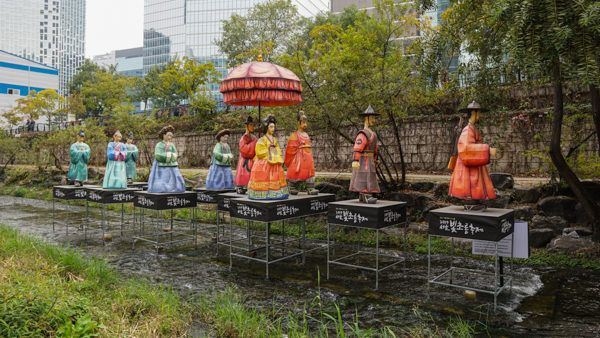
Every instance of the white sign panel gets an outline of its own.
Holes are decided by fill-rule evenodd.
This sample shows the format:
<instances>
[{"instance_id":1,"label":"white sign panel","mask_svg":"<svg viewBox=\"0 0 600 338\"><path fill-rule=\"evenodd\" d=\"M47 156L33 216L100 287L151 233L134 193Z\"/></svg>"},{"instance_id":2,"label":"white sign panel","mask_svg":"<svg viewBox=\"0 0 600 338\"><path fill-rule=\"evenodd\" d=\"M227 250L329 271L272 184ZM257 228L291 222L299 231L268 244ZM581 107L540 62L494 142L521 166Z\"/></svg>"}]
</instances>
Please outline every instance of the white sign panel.
<instances>
[{"instance_id":1,"label":"white sign panel","mask_svg":"<svg viewBox=\"0 0 600 338\"><path fill-rule=\"evenodd\" d=\"M528 222L523 222L515 221L514 228L514 236L515 240L512 257L516 258L529 258L528 233ZM473 240L472 244L472 254L479 255L487 255L494 256L496 253L496 242L479 240ZM511 252L512 236L510 234L498 242L498 255L504 257L511 257Z\"/></svg>"}]
</instances>

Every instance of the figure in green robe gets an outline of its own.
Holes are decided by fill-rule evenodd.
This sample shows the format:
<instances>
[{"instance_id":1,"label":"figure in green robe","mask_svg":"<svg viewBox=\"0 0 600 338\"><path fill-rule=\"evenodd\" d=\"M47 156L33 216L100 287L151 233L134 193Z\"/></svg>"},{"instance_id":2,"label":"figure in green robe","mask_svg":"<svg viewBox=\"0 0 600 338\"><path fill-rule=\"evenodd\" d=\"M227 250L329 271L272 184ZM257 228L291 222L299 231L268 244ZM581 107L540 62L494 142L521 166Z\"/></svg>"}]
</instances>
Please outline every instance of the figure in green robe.
<instances>
[{"instance_id":1,"label":"figure in green robe","mask_svg":"<svg viewBox=\"0 0 600 338\"><path fill-rule=\"evenodd\" d=\"M126 168L127 181L129 185L136 179L137 175L136 168L136 164L139 158L139 151L137 147L133 142L133 133L129 131L126 145L127 149L126 162L125 160Z\"/></svg>"},{"instance_id":2,"label":"figure in green robe","mask_svg":"<svg viewBox=\"0 0 600 338\"><path fill-rule=\"evenodd\" d=\"M177 160L178 154L175 146L173 143L173 137L174 127L170 126L163 127L159 133L159 137L163 140L155 145L155 157L148 181L148 192L155 193L180 193L186 191L185 182L179 170Z\"/></svg>"},{"instance_id":3,"label":"figure in green robe","mask_svg":"<svg viewBox=\"0 0 600 338\"><path fill-rule=\"evenodd\" d=\"M85 138L85 134L83 130L80 130L78 137L78 141L70 146L70 159L69 170L67 176L68 180L72 182L76 186L82 186L84 182L88 180L88 173L87 166L89 162L90 158L90 147L84 142Z\"/></svg>"},{"instance_id":4,"label":"figure in green robe","mask_svg":"<svg viewBox=\"0 0 600 338\"><path fill-rule=\"evenodd\" d=\"M117 130L113 135L113 141L108 144L107 151L107 163L102 187L105 189L127 189L127 181L125 163L127 152L127 146L121 142L122 138L122 134Z\"/></svg>"}]
</instances>

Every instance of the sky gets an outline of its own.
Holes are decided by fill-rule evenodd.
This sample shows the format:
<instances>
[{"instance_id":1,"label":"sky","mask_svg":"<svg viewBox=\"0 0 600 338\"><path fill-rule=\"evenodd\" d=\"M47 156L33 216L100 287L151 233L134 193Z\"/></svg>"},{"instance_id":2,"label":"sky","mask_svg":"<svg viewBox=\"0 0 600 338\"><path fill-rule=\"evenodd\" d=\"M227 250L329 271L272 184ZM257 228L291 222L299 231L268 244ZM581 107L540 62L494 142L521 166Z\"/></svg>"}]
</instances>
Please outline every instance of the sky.
<instances>
[{"instance_id":1,"label":"sky","mask_svg":"<svg viewBox=\"0 0 600 338\"><path fill-rule=\"evenodd\" d=\"M96 55L107 53L114 50L138 47L143 46L143 16L144 0L86 0L86 29L85 56L90 58Z\"/></svg>"}]
</instances>

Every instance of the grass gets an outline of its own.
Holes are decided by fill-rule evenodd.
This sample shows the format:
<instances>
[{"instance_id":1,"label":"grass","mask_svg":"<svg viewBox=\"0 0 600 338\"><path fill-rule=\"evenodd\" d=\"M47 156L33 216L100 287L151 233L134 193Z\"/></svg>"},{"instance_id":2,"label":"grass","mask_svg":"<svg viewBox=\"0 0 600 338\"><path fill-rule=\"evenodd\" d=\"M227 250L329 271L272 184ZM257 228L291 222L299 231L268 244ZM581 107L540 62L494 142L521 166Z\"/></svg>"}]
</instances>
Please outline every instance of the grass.
<instances>
[{"instance_id":1,"label":"grass","mask_svg":"<svg viewBox=\"0 0 600 338\"><path fill-rule=\"evenodd\" d=\"M45 243L40 240L25 236L0 224L0 337L66 336L71 337L117 336L184 336L191 321L192 307L180 299L178 294L166 287L153 285L142 279L125 278L117 274L102 260L85 258L75 251Z\"/></svg>"}]
</instances>

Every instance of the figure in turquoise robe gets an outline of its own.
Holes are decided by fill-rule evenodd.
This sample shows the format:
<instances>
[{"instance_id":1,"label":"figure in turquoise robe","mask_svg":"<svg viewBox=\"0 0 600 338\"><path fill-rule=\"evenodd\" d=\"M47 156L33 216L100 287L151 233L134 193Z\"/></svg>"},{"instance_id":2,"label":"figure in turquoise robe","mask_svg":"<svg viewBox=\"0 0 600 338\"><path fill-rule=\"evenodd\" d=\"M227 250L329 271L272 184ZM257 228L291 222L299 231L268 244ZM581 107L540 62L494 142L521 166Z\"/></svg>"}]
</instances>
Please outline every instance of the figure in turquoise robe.
<instances>
[{"instance_id":1,"label":"figure in turquoise robe","mask_svg":"<svg viewBox=\"0 0 600 338\"><path fill-rule=\"evenodd\" d=\"M127 147L124 143L118 142L109 142L107 149L107 162L105 174L102 187L105 189L127 189L127 181L125 163L127 152Z\"/></svg>"},{"instance_id":2,"label":"figure in turquoise robe","mask_svg":"<svg viewBox=\"0 0 600 338\"><path fill-rule=\"evenodd\" d=\"M90 158L90 147L80 139L78 142L74 143L70 146L70 162L67 177L70 181L74 181L75 185L81 186L88 178L88 173L87 166L89 162ZM81 139L83 137L80 135Z\"/></svg>"},{"instance_id":3,"label":"figure in turquoise robe","mask_svg":"<svg viewBox=\"0 0 600 338\"><path fill-rule=\"evenodd\" d=\"M136 164L139 158L139 151L136 145L131 143L127 143L127 152L125 164L126 164L126 174L128 182L132 182L136 179L137 175L136 168Z\"/></svg>"}]
</instances>

